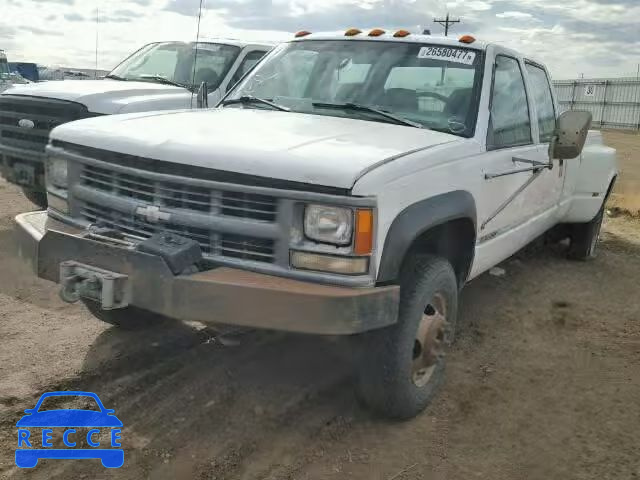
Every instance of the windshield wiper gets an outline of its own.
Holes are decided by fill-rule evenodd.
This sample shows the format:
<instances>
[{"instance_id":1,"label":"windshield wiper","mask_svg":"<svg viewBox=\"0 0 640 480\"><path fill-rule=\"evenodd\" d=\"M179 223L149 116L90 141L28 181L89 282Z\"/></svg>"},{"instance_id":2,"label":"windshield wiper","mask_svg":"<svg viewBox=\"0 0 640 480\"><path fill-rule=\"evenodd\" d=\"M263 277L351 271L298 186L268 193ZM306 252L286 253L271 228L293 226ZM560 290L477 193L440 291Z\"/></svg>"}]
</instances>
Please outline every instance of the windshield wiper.
<instances>
[{"instance_id":1,"label":"windshield wiper","mask_svg":"<svg viewBox=\"0 0 640 480\"><path fill-rule=\"evenodd\" d=\"M262 104L267 105L277 110L288 112L291 110L286 107L277 104L269 100L249 95L245 95L237 98L229 99L223 101L220 105L243 104L258 103Z\"/></svg>"},{"instance_id":2,"label":"windshield wiper","mask_svg":"<svg viewBox=\"0 0 640 480\"><path fill-rule=\"evenodd\" d=\"M109 74L105 76L105 78L117 80L122 81L128 81L128 79L124 77L117 75L113 74Z\"/></svg>"},{"instance_id":3,"label":"windshield wiper","mask_svg":"<svg viewBox=\"0 0 640 480\"><path fill-rule=\"evenodd\" d=\"M150 80L155 81L159 83L175 86L183 88L189 89L189 86L172 80L162 76L158 75L141 75L137 78L144 80Z\"/></svg>"},{"instance_id":4,"label":"windshield wiper","mask_svg":"<svg viewBox=\"0 0 640 480\"><path fill-rule=\"evenodd\" d=\"M381 109L366 105L351 103L339 103L317 102L311 102L314 107L328 108L347 109L372 113L379 115L393 121L398 124L402 124L416 128L425 128L422 124L403 118Z\"/></svg>"}]
</instances>

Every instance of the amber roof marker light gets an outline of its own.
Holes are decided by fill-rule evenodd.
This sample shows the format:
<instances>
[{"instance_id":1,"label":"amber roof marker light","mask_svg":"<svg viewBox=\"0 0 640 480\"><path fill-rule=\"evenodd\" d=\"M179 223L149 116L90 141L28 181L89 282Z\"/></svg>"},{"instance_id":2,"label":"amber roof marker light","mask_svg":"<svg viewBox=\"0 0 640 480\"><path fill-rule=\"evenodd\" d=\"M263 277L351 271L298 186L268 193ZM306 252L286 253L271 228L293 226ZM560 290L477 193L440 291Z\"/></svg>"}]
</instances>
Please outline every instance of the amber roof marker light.
<instances>
[{"instance_id":1,"label":"amber roof marker light","mask_svg":"<svg viewBox=\"0 0 640 480\"><path fill-rule=\"evenodd\" d=\"M311 34L311 32L304 30L300 31L299 31L293 36L296 38L300 38Z\"/></svg>"},{"instance_id":2,"label":"amber roof marker light","mask_svg":"<svg viewBox=\"0 0 640 480\"><path fill-rule=\"evenodd\" d=\"M367 255L372 253L373 247L373 211L370 209L356 209L356 222L354 248L354 253L358 255Z\"/></svg>"},{"instance_id":3,"label":"amber roof marker light","mask_svg":"<svg viewBox=\"0 0 640 480\"><path fill-rule=\"evenodd\" d=\"M373 37L377 37L385 34L386 33L385 30L378 28L374 29L372 29L368 34L368 36Z\"/></svg>"},{"instance_id":4,"label":"amber roof marker light","mask_svg":"<svg viewBox=\"0 0 640 480\"><path fill-rule=\"evenodd\" d=\"M411 32L410 32L407 30L401 30L403 29L396 31L393 35L393 37L398 38L403 38L409 36Z\"/></svg>"},{"instance_id":5,"label":"amber roof marker light","mask_svg":"<svg viewBox=\"0 0 640 480\"><path fill-rule=\"evenodd\" d=\"M346 30L344 34L346 36L355 36L361 33L362 33L362 31L356 28L351 28L347 30Z\"/></svg>"},{"instance_id":6,"label":"amber roof marker light","mask_svg":"<svg viewBox=\"0 0 640 480\"><path fill-rule=\"evenodd\" d=\"M470 35L463 35L457 40L461 43L470 44L475 42L476 41L475 37L474 37Z\"/></svg>"}]
</instances>

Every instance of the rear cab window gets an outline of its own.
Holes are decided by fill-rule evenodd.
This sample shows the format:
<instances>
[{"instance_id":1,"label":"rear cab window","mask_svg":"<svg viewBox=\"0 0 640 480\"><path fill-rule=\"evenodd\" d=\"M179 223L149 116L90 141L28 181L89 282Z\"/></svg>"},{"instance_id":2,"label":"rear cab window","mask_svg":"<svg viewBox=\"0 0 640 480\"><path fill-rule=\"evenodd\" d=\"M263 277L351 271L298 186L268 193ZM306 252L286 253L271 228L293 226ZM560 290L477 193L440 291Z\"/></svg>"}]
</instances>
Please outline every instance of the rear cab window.
<instances>
[{"instance_id":1,"label":"rear cab window","mask_svg":"<svg viewBox=\"0 0 640 480\"><path fill-rule=\"evenodd\" d=\"M537 114L537 120L539 128L540 140L541 143L549 143L553 135L556 122L556 115L551 88L551 84L545 70L540 66L531 62L527 61L526 66L532 98Z\"/></svg>"}]
</instances>

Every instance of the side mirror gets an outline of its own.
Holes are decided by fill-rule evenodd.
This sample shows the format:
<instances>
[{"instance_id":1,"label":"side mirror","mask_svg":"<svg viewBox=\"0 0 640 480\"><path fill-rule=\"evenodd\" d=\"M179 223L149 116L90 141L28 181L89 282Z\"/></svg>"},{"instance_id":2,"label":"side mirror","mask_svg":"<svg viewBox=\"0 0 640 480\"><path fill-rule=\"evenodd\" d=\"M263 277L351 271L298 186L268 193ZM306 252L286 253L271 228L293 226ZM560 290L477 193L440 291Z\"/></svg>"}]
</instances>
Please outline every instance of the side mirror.
<instances>
[{"instance_id":1,"label":"side mirror","mask_svg":"<svg viewBox=\"0 0 640 480\"><path fill-rule=\"evenodd\" d=\"M202 82L198 90L197 95L197 108L201 109L204 108L208 108L208 87L206 82Z\"/></svg>"},{"instance_id":2,"label":"side mirror","mask_svg":"<svg viewBox=\"0 0 640 480\"><path fill-rule=\"evenodd\" d=\"M589 128L591 127L592 119L591 113L586 111L566 111L561 114L557 120L553 138L550 145L549 155L551 159L559 159L563 160L576 158L581 154L585 143Z\"/></svg>"}]
</instances>

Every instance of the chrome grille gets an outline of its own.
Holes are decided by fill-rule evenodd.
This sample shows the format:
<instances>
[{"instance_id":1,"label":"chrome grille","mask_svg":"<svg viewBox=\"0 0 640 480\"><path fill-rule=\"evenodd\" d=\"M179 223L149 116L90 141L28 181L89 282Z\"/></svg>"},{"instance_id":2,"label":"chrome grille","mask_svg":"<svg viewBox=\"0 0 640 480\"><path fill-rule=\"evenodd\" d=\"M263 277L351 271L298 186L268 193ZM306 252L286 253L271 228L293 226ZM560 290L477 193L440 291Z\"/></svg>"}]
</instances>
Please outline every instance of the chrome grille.
<instances>
[{"instance_id":1,"label":"chrome grille","mask_svg":"<svg viewBox=\"0 0 640 480\"><path fill-rule=\"evenodd\" d=\"M92 116L83 105L73 102L44 98L31 97L15 95L2 95L0 99L0 143L6 146L20 148L36 152L43 152L48 141L50 131L57 126L75 120ZM21 128L18 124L21 119L31 120L34 124L33 128Z\"/></svg>"},{"instance_id":2,"label":"chrome grille","mask_svg":"<svg viewBox=\"0 0 640 480\"><path fill-rule=\"evenodd\" d=\"M145 177L143 172L139 174L123 173L91 165L84 165L80 175L81 183L91 188L126 198L153 204L162 207L181 209L212 213L225 216L256 220L266 222L275 222L277 209L277 202L274 197L265 195L241 192L217 190L177 182L161 181L155 181Z\"/></svg>"},{"instance_id":3,"label":"chrome grille","mask_svg":"<svg viewBox=\"0 0 640 480\"><path fill-rule=\"evenodd\" d=\"M169 222L158 224L151 224L133 215L128 215L109 207L88 202L80 202L80 216L90 222L101 226L114 229L126 235L141 238L147 238L159 231L169 232L192 239L199 243L204 255L209 257L220 256L270 263L274 263L274 241L270 239L263 239L240 235L213 232L206 229L180 225Z\"/></svg>"}]
</instances>

